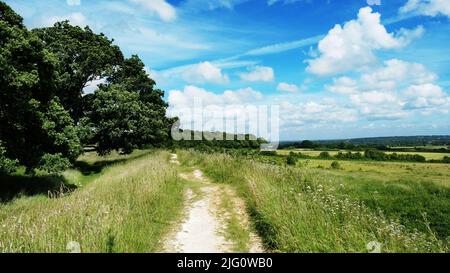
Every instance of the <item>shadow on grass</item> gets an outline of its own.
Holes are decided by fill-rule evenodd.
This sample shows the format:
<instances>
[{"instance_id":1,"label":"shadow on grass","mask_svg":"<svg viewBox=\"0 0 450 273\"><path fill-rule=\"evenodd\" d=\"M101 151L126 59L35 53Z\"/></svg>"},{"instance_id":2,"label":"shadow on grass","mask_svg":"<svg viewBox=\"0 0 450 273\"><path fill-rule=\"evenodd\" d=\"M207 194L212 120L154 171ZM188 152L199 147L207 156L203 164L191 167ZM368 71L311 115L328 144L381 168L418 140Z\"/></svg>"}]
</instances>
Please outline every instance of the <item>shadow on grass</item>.
<instances>
[{"instance_id":1,"label":"shadow on grass","mask_svg":"<svg viewBox=\"0 0 450 273\"><path fill-rule=\"evenodd\" d=\"M25 196L46 195L52 198L63 196L76 190L78 187L70 183L61 175L46 175L32 176L15 174L13 175L0 175L0 203L7 203L19 197ZM112 160L103 160L92 163L84 161L78 161L74 164L73 168L81 172L83 176L89 176L99 174L107 167L115 164L124 163L128 161L140 158L148 154L148 153L141 154L124 158Z\"/></svg>"},{"instance_id":2,"label":"shadow on grass","mask_svg":"<svg viewBox=\"0 0 450 273\"><path fill-rule=\"evenodd\" d=\"M0 203L6 203L16 198L23 196L46 195L50 197L58 197L76 190L77 186L67 183L63 176L57 175L37 176L15 175L2 175L0 178Z\"/></svg>"},{"instance_id":3,"label":"shadow on grass","mask_svg":"<svg viewBox=\"0 0 450 273\"><path fill-rule=\"evenodd\" d=\"M148 153L142 153L142 154L131 156L125 158L110 160L105 160L97 161L93 163L91 163L84 161L76 161L73 168L81 172L84 176L88 176L98 174L102 172L106 167L117 164L124 163L128 161L138 159L148 155Z\"/></svg>"}]
</instances>

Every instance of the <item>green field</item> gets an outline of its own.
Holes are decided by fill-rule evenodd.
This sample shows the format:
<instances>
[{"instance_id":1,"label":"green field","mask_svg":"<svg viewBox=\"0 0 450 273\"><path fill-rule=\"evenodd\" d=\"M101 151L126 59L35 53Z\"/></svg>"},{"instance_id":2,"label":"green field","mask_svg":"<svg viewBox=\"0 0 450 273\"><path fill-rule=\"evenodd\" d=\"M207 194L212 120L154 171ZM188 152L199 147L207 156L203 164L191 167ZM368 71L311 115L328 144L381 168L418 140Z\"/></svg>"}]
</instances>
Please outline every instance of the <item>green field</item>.
<instances>
[{"instance_id":1,"label":"green field","mask_svg":"<svg viewBox=\"0 0 450 273\"><path fill-rule=\"evenodd\" d=\"M262 239L266 250L273 252L368 252L367 244L374 241L381 243L383 252L447 252L450 235L450 169L446 164L355 161L341 161L338 169L331 169L332 160L299 160L296 166L285 166L285 157L275 156L263 156L251 158L221 154L209 154L181 150L177 151L181 166L169 163L169 151L137 151L127 156L113 154L107 157L100 157L90 152L81 157L74 168L65 172L60 176L48 176L41 174L35 177L28 177L21 173L1 178L2 198L0 205L0 252L66 252L68 242L74 241L80 244L83 252L161 252L164 237L169 231L173 222L179 220L182 214L184 193L189 182L179 177L179 172L199 167L212 182L232 187L245 202L252 225ZM237 221L227 229L230 234L241 234ZM233 210L229 203L223 209ZM16 188L10 186L15 182Z\"/></svg>"},{"instance_id":2,"label":"green field","mask_svg":"<svg viewBox=\"0 0 450 273\"><path fill-rule=\"evenodd\" d=\"M270 162L270 157L252 160L222 155L211 155L188 152L182 152L180 157L183 164L201 166L204 171L218 183L226 183L235 186L247 201L253 219L267 246L274 251L289 252L364 252L367 243L374 240L382 243L386 252L421 252L448 251L448 239L450 235L450 191L447 179L449 170L446 165L423 164L423 169L413 171L417 164L343 162L341 170L329 170L330 161L318 160L301 160L296 167L285 167L283 162L276 162L280 157L272 157L276 165L258 162ZM423 170L427 170L434 175L433 180L423 176Z\"/></svg>"},{"instance_id":3,"label":"green field","mask_svg":"<svg viewBox=\"0 0 450 273\"><path fill-rule=\"evenodd\" d=\"M444 156L446 156L450 157L450 153L443 153L423 152L396 152L394 153L401 154L408 154L412 155L417 154L423 156L428 160L442 160ZM315 150L309 149L286 149L284 150L278 150L277 153L281 155L287 155L291 152L300 153L304 155L315 157L318 157L322 151ZM336 156L339 152L346 153L349 151L345 150L341 150L339 151L326 151L332 156ZM395 152L386 152L386 154L392 154Z\"/></svg>"}]
</instances>

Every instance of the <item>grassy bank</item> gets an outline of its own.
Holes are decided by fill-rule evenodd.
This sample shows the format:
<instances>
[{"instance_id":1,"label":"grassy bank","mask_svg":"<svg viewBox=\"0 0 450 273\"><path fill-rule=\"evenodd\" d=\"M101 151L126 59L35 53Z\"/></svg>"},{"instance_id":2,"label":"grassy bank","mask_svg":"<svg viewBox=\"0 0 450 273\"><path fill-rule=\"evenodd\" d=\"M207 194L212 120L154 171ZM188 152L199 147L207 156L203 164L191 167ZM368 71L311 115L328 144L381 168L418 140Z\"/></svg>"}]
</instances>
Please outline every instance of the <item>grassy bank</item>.
<instances>
[{"instance_id":1,"label":"grassy bank","mask_svg":"<svg viewBox=\"0 0 450 273\"><path fill-rule=\"evenodd\" d=\"M437 238L436 233L429 230L421 231L414 231L407 228L382 211L369 207L358 199L356 195L350 195L346 188L355 183L331 173L313 168L289 168L261 163L246 159L232 157L225 155L210 155L181 151L179 157L182 164L200 166L215 182L232 184L246 200L250 212L257 229L263 238L267 247L274 251L289 252L366 252L368 243L374 241L382 243L382 252L431 252L448 251L446 244L441 240ZM392 210L401 209L398 204L392 203ZM415 186L411 184L411 191L415 190Z\"/></svg>"},{"instance_id":2,"label":"grassy bank","mask_svg":"<svg viewBox=\"0 0 450 273\"><path fill-rule=\"evenodd\" d=\"M87 155L78 163L85 166L63 173L66 185L76 185L71 193L58 192L49 193L38 193L32 196L19 196L0 205L0 252L65 252L68 243L72 241L79 243L83 252L149 252L158 251L161 246L160 240L170 226L170 222L178 216L183 202L183 186L173 166L169 165L167 152L138 152L128 157L113 155L109 158L99 158L91 153Z\"/></svg>"}]
</instances>

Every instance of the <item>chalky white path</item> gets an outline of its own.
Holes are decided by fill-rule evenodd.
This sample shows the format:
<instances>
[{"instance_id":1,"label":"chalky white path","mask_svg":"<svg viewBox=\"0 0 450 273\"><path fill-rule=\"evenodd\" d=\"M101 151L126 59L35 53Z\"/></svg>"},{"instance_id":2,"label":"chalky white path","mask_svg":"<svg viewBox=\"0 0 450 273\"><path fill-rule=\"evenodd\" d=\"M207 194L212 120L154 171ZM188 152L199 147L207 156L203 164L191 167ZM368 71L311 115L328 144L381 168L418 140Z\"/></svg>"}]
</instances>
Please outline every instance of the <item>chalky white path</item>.
<instances>
[{"instance_id":1,"label":"chalky white path","mask_svg":"<svg viewBox=\"0 0 450 273\"><path fill-rule=\"evenodd\" d=\"M169 236L165 243L165 252L186 253L223 253L232 252L233 242L227 241L222 234L224 234L224 220L218 217L228 217L221 212L218 204L220 199L223 194L227 194L232 199L238 216L244 228L249 229L249 218L245 211L245 203L239 198L231 188L222 188L216 184L211 183L205 178L200 170L196 169L192 175L183 175L188 180L192 180L201 184L200 190L202 193L198 197L190 188L186 193L187 204L186 211L185 220L175 232ZM250 240L249 251L256 253L264 252L260 238L252 232L250 232ZM172 154L171 159L172 164L180 164L176 154Z\"/></svg>"}]
</instances>

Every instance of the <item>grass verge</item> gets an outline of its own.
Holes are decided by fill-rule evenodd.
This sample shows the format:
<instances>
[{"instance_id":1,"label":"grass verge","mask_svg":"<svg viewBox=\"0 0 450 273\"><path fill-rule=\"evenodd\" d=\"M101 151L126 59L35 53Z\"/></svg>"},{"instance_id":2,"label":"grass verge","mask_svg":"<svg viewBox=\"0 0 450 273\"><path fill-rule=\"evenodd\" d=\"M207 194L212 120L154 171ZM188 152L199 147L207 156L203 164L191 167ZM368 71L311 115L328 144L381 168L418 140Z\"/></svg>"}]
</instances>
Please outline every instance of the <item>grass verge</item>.
<instances>
[{"instance_id":1,"label":"grass verge","mask_svg":"<svg viewBox=\"0 0 450 273\"><path fill-rule=\"evenodd\" d=\"M152 252L159 251L161 247L161 239L169 229L172 221L179 216L183 203L183 192L184 186L178 177L176 169L168 163L169 153L159 151L145 154L128 161L119 162L102 169L100 174L84 186L68 195L53 196L39 195L32 198L26 197L17 199L0 205L0 252L66 252L68 243L74 241L80 245L83 252Z\"/></svg>"},{"instance_id":2,"label":"grass verge","mask_svg":"<svg viewBox=\"0 0 450 273\"><path fill-rule=\"evenodd\" d=\"M367 252L369 243L375 241L382 244L381 251L386 252L448 252L448 246L443 240L437 239L434 232L427 232L406 230L405 226L385 215L383 211L376 211L368 207L362 202L339 192L340 180L333 182L336 178L325 172L312 171L306 168L292 168L280 166L276 166L219 154L210 155L186 151L180 151L178 155L181 163L188 166L198 166L215 182L230 184L234 186L246 201L253 221L267 248L273 251L286 252Z\"/></svg>"}]
</instances>

